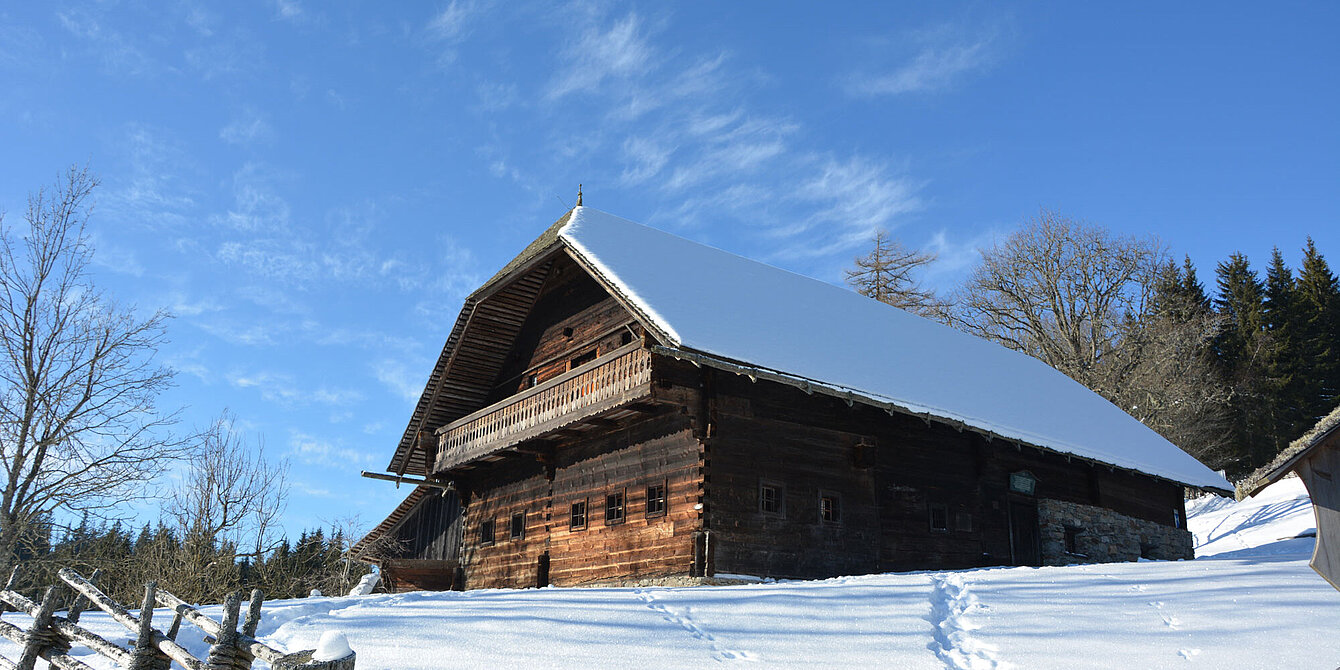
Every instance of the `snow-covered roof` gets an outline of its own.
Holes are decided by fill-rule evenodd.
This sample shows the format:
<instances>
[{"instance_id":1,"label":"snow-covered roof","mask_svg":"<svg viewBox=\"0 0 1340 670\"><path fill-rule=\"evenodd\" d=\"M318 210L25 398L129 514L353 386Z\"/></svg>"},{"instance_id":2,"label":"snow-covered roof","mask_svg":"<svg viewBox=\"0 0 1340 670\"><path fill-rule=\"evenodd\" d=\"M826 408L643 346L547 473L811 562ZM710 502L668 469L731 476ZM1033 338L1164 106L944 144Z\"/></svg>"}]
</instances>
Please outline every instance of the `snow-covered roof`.
<instances>
[{"instance_id":1,"label":"snow-covered roof","mask_svg":"<svg viewBox=\"0 0 1340 670\"><path fill-rule=\"evenodd\" d=\"M587 207L572 210L558 236L676 347L849 391L909 411L958 422L1009 439L1198 487L1232 491L1229 482L1140 422L1080 384L1034 358L868 298L842 288L694 242Z\"/></svg>"}]
</instances>

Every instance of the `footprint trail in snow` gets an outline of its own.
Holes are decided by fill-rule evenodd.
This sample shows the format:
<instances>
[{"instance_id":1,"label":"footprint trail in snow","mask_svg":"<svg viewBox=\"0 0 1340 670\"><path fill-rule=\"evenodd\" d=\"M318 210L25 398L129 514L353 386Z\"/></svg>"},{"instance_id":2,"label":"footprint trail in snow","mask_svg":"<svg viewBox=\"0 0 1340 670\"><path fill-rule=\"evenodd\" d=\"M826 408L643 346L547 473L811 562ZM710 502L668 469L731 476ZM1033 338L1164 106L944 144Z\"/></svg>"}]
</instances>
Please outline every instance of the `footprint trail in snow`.
<instances>
[{"instance_id":1,"label":"footprint trail in snow","mask_svg":"<svg viewBox=\"0 0 1340 670\"><path fill-rule=\"evenodd\" d=\"M702 629L691 617L691 608L686 608L681 611L671 607L656 599L654 590L648 589L638 589L633 592L641 599L648 608L658 613L666 620L679 626L695 638L707 643L713 651L712 657L718 661L754 661L759 660L749 652L724 648L715 637Z\"/></svg>"},{"instance_id":2,"label":"footprint trail in snow","mask_svg":"<svg viewBox=\"0 0 1340 670\"><path fill-rule=\"evenodd\" d=\"M932 576L929 620L933 627L933 640L928 646L945 665L948 670L1002 670L1012 666L996 658L996 647L976 638L972 633L977 628L967 616L973 611L984 608L970 591L961 574L943 573Z\"/></svg>"}]
</instances>

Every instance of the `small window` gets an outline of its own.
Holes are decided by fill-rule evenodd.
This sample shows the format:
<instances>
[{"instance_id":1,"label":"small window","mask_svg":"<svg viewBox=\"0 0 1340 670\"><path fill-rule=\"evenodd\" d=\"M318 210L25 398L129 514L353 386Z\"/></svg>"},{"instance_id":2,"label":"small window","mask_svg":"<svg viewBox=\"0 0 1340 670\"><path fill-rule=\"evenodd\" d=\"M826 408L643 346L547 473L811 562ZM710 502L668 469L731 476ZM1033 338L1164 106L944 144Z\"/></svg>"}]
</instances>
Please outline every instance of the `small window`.
<instances>
[{"instance_id":1,"label":"small window","mask_svg":"<svg viewBox=\"0 0 1340 670\"><path fill-rule=\"evenodd\" d=\"M759 488L759 511L765 514L782 515L783 511L782 500L783 502L783 489L779 485L768 483L762 483Z\"/></svg>"},{"instance_id":2,"label":"small window","mask_svg":"<svg viewBox=\"0 0 1340 670\"><path fill-rule=\"evenodd\" d=\"M649 517L661 516L665 515L667 507L666 488L665 484L658 484L647 487L646 492L646 516Z\"/></svg>"},{"instance_id":3,"label":"small window","mask_svg":"<svg viewBox=\"0 0 1340 670\"><path fill-rule=\"evenodd\" d=\"M1064 546L1066 554L1079 555L1083 555L1080 550L1079 541L1079 536L1083 533L1083 529L1079 527L1069 526L1064 527Z\"/></svg>"},{"instance_id":4,"label":"small window","mask_svg":"<svg viewBox=\"0 0 1340 670\"><path fill-rule=\"evenodd\" d=\"M495 541L495 520L491 519L481 522L479 529L479 545L492 545Z\"/></svg>"},{"instance_id":5,"label":"small window","mask_svg":"<svg viewBox=\"0 0 1340 670\"><path fill-rule=\"evenodd\" d=\"M595 349L594 349L570 359L569 370L574 369L596 359L597 353Z\"/></svg>"},{"instance_id":6,"label":"small window","mask_svg":"<svg viewBox=\"0 0 1340 670\"><path fill-rule=\"evenodd\" d=\"M934 503L929 505L929 525L931 531L940 532L947 532L949 528L949 518L947 506L943 504Z\"/></svg>"},{"instance_id":7,"label":"small window","mask_svg":"<svg viewBox=\"0 0 1340 670\"><path fill-rule=\"evenodd\" d=\"M820 518L821 522L836 523L840 521L840 509L839 498L834 494L822 494L819 499L819 506Z\"/></svg>"},{"instance_id":8,"label":"small window","mask_svg":"<svg viewBox=\"0 0 1340 670\"><path fill-rule=\"evenodd\" d=\"M525 525L525 513L516 513L511 516L510 522L509 533L510 540L519 540L524 539Z\"/></svg>"},{"instance_id":9,"label":"small window","mask_svg":"<svg viewBox=\"0 0 1340 670\"><path fill-rule=\"evenodd\" d=\"M624 331L621 335L620 341L622 345L626 345L630 344L633 340L633 333L628 331Z\"/></svg>"},{"instance_id":10,"label":"small window","mask_svg":"<svg viewBox=\"0 0 1340 670\"><path fill-rule=\"evenodd\" d=\"M957 511L954 516L955 524L955 530L961 532L971 532L973 529L972 513L961 511Z\"/></svg>"},{"instance_id":11,"label":"small window","mask_svg":"<svg viewBox=\"0 0 1340 670\"><path fill-rule=\"evenodd\" d=\"M526 388L532 388L538 384L538 374L533 373L526 375L525 380L525 384Z\"/></svg>"},{"instance_id":12,"label":"small window","mask_svg":"<svg viewBox=\"0 0 1340 670\"><path fill-rule=\"evenodd\" d=\"M573 336L574 332L573 328L569 327L565 327L562 331L564 337L569 338Z\"/></svg>"},{"instance_id":13,"label":"small window","mask_svg":"<svg viewBox=\"0 0 1340 670\"><path fill-rule=\"evenodd\" d=\"M1178 509L1173 509L1173 527L1178 528L1182 528L1182 512Z\"/></svg>"},{"instance_id":14,"label":"small window","mask_svg":"<svg viewBox=\"0 0 1340 670\"><path fill-rule=\"evenodd\" d=\"M571 503L570 514L570 530L578 530L585 529L587 525L587 502L583 500Z\"/></svg>"},{"instance_id":15,"label":"small window","mask_svg":"<svg viewBox=\"0 0 1340 670\"><path fill-rule=\"evenodd\" d=\"M605 511L605 521L606 525L621 523L625 520L624 492L619 492L610 494L606 496Z\"/></svg>"}]
</instances>

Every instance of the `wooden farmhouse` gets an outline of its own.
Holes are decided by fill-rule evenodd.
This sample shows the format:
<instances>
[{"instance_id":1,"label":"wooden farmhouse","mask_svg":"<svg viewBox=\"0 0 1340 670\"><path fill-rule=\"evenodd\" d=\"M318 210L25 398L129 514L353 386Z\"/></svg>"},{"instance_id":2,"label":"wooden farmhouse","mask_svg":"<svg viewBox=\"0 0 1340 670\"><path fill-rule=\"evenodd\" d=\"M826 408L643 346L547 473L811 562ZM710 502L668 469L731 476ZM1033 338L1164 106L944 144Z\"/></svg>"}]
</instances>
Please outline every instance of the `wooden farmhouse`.
<instances>
[{"instance_id":1,"label":"wooden farmhouse","mask_svg":"<svg viewBox=\"0 0 1340 670\"><path fill-rule=\"evenodd\" d=\"M356 554L378 564L392 590L682 582L734 576L813 578L886 571L1192 557L1191 535L1185 530L1184 487L1229 491L1231 484L1111 404L1035 359L833 286L580 206L561 218L466 300L384 475L369 476L417 484L406 499L354 549Z\"/></svg>"},{"instance_id":2,"label":"wooden farmhouse","mask_svg":"<svg viewBox=\"0 0 1340 670\"><path fill-rule=\"evenodd\" d=\"M1302 480L1311 498L1317 529L1317 538L1310 566L1334 587L1340 590L1340 408L1339 406L1309 431L1284 450L1269 464L1250 477L1242 488L1243 493L1253 496L1291 473L1296 473Z\"/></svg>"}]
</instances>

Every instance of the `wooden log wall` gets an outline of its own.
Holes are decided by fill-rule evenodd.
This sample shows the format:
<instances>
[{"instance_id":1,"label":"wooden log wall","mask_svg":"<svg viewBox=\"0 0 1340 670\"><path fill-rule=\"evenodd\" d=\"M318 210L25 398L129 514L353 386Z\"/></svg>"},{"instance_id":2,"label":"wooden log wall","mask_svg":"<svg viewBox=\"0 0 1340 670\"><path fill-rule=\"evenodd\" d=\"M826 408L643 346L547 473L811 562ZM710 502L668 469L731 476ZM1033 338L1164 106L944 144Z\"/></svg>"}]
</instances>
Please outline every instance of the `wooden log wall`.
<instances>
[{"instance_id":1,"label":"wooden log wall","mask_svg":"<svg viewBox=\"0 0 1340 670\"><path fill-rule=\"evenodd\" d=\"M515 458L480 467L470 474L471 497L466 509L465 571L467 588L528 587L539 585L543 555L548 555L548 583L561 586L689 573L693 559L693 538L699 527L697 504L701 481L699 445L685 416L671 413L657 415L618 428L584 436L577 442L555 447L552 471L538 463L530 466ZM647 515L647 487L666 486L666 509L663 514ZM608 523L604 514L607 494L624 494L623 521ZM569 519L572 502L587 503L586 528L570 528ZM510 519L517 513L526 515L525 536L519 539L510 538ZM491 544L481 542L479 528L490 519L494 522L495 541Z\"/></svg>"},{"instance_id":2,"label":"wooden log wall","mask_svg":"<svg viewBox=\"0 0 1340 670\"><path fill-rule=\"evenodd\" d=\"M1169 482L999 440L990 442L976 433L881 410L820 395L808 395L794 387L717 372L706 407L712 424L706 471L707 526L715 538L715 571L770 576L814 578L879 570L944 569L1012 563L1008 509L1012 500L1030 506L1042 497L1101 506L1135 518L1171 525L1185 518L1180 487ZM767 483L785 492L783 514L761 512L758 490ZM819 520L818 499L823 491L835 493L841 507L840 523ZM1009 475L1024 470L1038 478L1033 497L1009 492ZM932 509L944 520L944 529L931 528ZM685 363L681 375L693 374Z\"/></svg>"}]
</instances>

